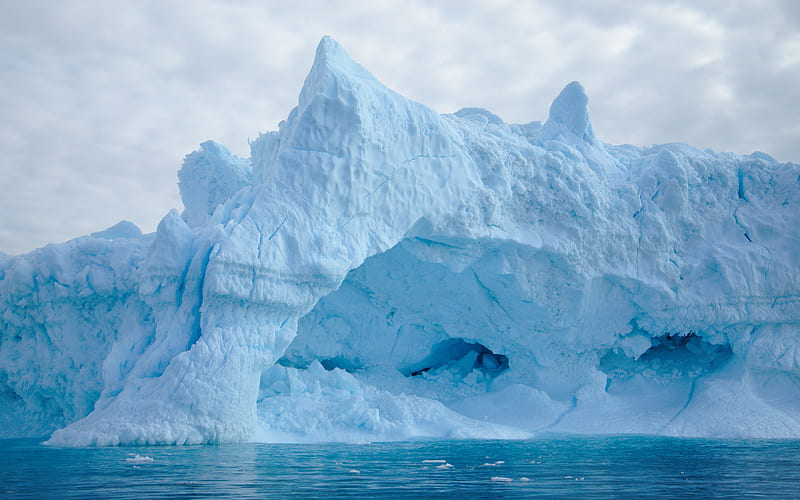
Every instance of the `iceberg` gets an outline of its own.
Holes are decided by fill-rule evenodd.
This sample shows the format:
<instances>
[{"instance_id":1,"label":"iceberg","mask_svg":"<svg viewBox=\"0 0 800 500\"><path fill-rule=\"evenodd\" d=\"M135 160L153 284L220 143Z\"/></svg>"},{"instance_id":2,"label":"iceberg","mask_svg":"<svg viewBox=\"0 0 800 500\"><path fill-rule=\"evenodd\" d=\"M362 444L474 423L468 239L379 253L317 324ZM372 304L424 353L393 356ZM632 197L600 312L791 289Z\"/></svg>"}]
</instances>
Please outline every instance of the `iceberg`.
<instances>
[{"instance_id":1,"label":"iceberg","mask_svg":"<svg viewBox=\"0 0 800 500\"><path fill-rule=\"evenodd\" d=\"M641 147L601 143L591 125L585 88L572 81L555 100L545 123L509 124L487 110L471 107L443 116L390 90L357 63L331 38L324 37L295 107L277 129L252 140L250 158L239 158L211 140L186 157L178 176L185 210L167 212L154 234L144 234L129 222L61 244L53 244L24 255L0 255L0 437L49 436L48 444L67 446L269 442L376 441L418 438L525 438L541 433L627 433L681 436L800 438L800 164L779 163L766 154L717 153L677 143Z\"/></svg>"}]
</instances>

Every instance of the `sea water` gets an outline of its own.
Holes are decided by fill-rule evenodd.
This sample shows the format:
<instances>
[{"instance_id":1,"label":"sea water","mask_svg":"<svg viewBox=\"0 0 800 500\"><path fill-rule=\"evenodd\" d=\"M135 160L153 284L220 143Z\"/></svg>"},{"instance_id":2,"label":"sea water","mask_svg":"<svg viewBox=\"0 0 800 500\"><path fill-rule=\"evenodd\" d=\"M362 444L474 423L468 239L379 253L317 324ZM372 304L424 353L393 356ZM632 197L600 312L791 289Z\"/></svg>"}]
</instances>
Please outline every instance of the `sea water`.
<instances>
[{"instance_id":1,"label":"sea water","mask_svg":"<svg viewBox=\"0 0 800 500\"><path fill-rule=\"evenodd\" d=\"M709 498L800 498L800 441L683 439L656 437L553 437L522 441L421 441L363 444L257 444L167 447L56 448L39 444L38 440L0 440L0 497L5 498L340 498L627 498L684 497Z\"/></svg>"}]
</instances>

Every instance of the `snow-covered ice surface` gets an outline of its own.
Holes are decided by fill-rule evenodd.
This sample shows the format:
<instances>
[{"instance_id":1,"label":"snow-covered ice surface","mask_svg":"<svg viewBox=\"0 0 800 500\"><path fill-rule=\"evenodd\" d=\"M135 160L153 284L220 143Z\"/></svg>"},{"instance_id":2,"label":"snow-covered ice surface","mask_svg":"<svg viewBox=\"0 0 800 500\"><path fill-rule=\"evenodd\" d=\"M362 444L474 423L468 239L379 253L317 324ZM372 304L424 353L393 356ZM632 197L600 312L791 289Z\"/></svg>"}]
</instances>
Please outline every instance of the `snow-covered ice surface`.
<instances>
[{"instance_id":1,"label":"snow-covered ice surface","mask_svg":"<svg viewBox=\"0 0 800 500\"><path fill-rule=\"evenodd\" d=\"M178 177L186 211L167 213L154 234L143 235L128 221L98 233L17 256L0 254L0 437L48 436L55 445L159 444L258 441L367 441L430 437L522 438L539 432L640 433L686 436L800 437L800 167L759 153L744 156L670 144L642 147L602 144L591 127L584 88L574 81L555 99L546 122L513 125L478 107L443 116L388 89L352 60L335 41L323 38L296 107L276 132L261 134L251 145L251 157L242 160L211 140L186 158Z\"/></svg>"}]
</instances>

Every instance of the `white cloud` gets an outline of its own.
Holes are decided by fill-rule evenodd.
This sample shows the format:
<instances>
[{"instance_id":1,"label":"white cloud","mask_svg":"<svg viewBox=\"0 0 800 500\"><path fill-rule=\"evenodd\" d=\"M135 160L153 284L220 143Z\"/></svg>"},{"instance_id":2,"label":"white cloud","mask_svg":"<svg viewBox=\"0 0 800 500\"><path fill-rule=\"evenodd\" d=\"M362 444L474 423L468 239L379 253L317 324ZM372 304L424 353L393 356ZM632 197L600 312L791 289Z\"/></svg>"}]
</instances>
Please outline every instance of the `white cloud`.
<instances>
[{"instance_id":1,"label":"white cloud","mask_svg":"<svg viewBox=\"0 0 800 500\"><path fill-rule=\"evenodd\" d=\"M603 141L646 144L674 141L739 152L762 149L784 160L800 160L798 133L800 63L796 58L798 8L787 0L726 2L588 0L483 2L475 0L436 2L388 0L374 2L159 1L128 2L101 0L62 2L30 0L0 4L0 65L2 82L0 132L0 214L0 250L14 253L97 230L128 218L150 232L167 209L180 206L175 177L182 157L210 137L241 155L248 155L247 139L274 128L293 106L320 36L328 33L341 42L354 58L394 89L443 113L465 106L482 106L515 123L545 118L550 102L565 84L578 78L588 90L596 132Z\"/></svg>"}]
</instances>

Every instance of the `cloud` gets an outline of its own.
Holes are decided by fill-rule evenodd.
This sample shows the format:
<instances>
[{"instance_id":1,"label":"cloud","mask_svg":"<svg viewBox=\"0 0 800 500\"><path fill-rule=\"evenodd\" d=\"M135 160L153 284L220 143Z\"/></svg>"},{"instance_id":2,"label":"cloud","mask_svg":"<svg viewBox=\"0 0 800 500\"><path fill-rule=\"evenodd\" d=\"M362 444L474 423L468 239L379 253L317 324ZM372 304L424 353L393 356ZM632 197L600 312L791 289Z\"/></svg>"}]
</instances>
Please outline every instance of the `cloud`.
<instances>
[{"instance_id":1,"label":"cloud","mask_svg":"<svg viewBox=\"0 0 800 500\"><path fill-rule=\"evenodd\" d=\"M798 132L800 66L797 3L788 0L728 2L577 0L559 2L470 0L441 2L387 0L374 2L154 1L131 2L96 0L65 2L33 0L0 4L0 64L2 79L0 134L0 190L0 250L13 253L92 232L128 218L150 232L168 209L181 206L175 181L181 158L211 137L243 156L248 155L247 139L276 126L294 105L320 36L330 33L361 63L392 88L443 113L465 106L483 106L514 123L545 119L550 102L567 82L578 79L587 87L596 132L606 142L644 144L680 141L703 147L747 153L759 148L783 160L800 160Z\"/></svg>"}]
</instances>

